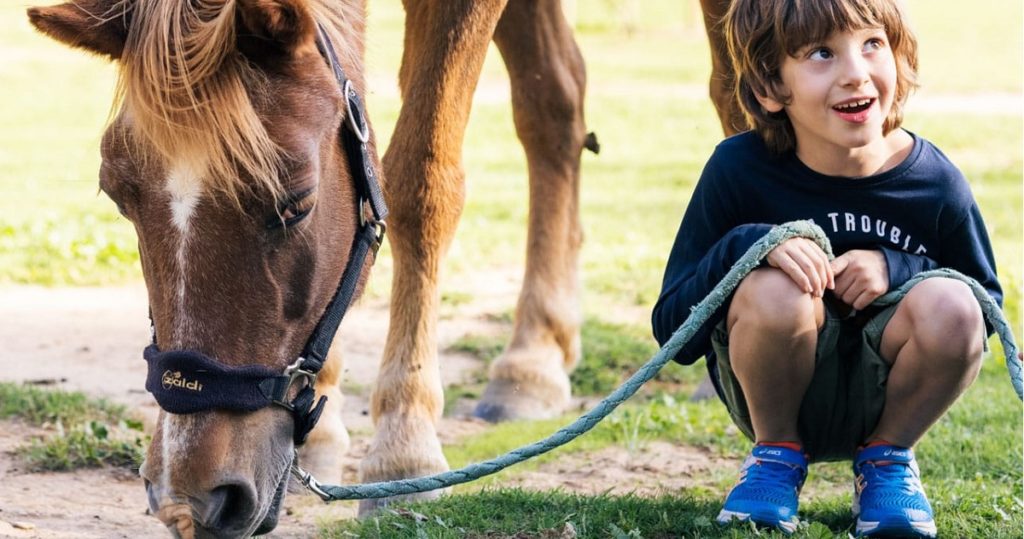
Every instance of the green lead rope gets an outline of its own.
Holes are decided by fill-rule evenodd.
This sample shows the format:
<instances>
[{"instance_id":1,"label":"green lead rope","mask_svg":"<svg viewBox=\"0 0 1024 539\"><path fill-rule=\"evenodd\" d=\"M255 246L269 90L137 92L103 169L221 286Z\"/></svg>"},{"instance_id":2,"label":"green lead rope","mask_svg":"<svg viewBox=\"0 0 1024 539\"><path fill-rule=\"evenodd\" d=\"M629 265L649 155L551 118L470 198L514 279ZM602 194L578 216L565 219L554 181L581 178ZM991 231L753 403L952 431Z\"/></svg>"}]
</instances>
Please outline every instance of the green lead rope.
<instances>
[{"instance_id":1,"label":"green lead rope","mask_svg":"<svg viewBox=\"0 0 1024 539\"><path fill-rule=\"evenodd\" d=\"M774 227L741 257L708 296L693 308L689 316L660 351L615 391L571 424L542 440L490 460L469 465L461 469L424 477L346 486L321 484L299 467L297 461L292 466L292 474L307 487L326 501L383 498L441 489L472 481L549 451L570 441L591 429L659 372L726 301L744 278L760 265L762 259L773 249L788 239L802 237L815 241L830 258L834 258L830 244L821 228L808 221L795 221ZM916 284L927 278L940 277L959 280L969 285L986 318L999 335L1004 351L1011 382L1019 398L1024 399L1022 384L1022 367L1010 327L997 303L976 280L950 269L941 269L920 273L897 289L877 299L874 304L887 305L897 302Z\"/></svg>"}]
</instances>

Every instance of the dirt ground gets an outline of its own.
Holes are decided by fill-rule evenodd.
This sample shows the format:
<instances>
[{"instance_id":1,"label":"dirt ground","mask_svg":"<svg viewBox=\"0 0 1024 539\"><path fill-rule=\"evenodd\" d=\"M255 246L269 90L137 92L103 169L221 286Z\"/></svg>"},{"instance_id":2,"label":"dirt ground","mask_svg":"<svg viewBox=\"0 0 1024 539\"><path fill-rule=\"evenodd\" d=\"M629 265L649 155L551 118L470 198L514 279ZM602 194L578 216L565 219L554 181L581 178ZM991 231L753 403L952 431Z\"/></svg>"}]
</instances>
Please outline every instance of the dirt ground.
<instances>
[{"instance_id":1,"label":"dirt ground","mask_svg":"<svg viewBox=\"0 0 1024 539\"><path fill-rule=\"evenodd\" d=\"M143 387L146 369L141 353L149 338L145 289L140 285L103 288L0 287L0 380L41 383L68 390L77 390L127 404L149 426L159 410ZM149 515L142 481L133 472L114 469L88 470L64 473L30 473L22 470L10 451L41 431L15 421L0 422L0 537L29 538L127 538L168 536L159 522ZM590 454L576 454L513 477L512 484L526 488L548 489L556 487L586 493L615 492L649 494L676 492L693 483L712 466L722 465L700 450L654 441L638 449L612 447ZM369 299L356 306L345 319L340 334L345 359L346 425L353 434L352 448L344 458L345 482L355 482L358 459L365 453L373 427L366 412L368 395L375 377L387 327L387 302L382 299ZM442 311L439 329L443 380L449 385L479 376L482 366L474 357L445 351L446 345L466 334L486 334L505 330L493 315L513 308L518 278L511 274L481 276L472 301ZM324 504L311 495L288 495L280 525L269 537L292 538L313 536L318 522L324 519L346 519L355 517L355 502ZM441 425L442 443L456 443L460 438L486 431L488 425L466 416L474 402L460 402Z\"/></svg>"}]
</instances>

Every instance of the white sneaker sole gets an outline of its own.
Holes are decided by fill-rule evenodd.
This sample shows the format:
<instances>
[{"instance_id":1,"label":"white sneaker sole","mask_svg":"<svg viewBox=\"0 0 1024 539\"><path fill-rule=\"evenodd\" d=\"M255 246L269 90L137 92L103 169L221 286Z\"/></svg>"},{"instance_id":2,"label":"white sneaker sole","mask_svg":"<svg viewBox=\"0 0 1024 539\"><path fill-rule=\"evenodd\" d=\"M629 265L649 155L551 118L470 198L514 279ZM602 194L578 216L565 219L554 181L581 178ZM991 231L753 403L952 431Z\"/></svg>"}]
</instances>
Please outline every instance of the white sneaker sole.
<instances>
[{"instance_id":1,"label":"white sneaker sole","mask_svg":"<svg viewBox=\"0 0 1024 539\"><path fill-rule=\"evenodd\" d=\"M881 522L874 521L863 521L858 518L856 525L856 533L858 537L878 533L901 533L906 534L907 530L904 528L891 528L887 526L882 526ZM910 526L918 536L933 538L937 536L937 528L934 519L930 521L910 522Z\"/></svg>"},{"instance_id":2,"label":"white sneaker sole","mask_svg":"<svg viewBox=\"0 0 1024 539\"><path fill-rule=\"evenodd\" d=\"M719 524L728 524L734 521L739 521L743 522L751 520L751 514L732 511L722 509L716 519ZM794 533L798 526L798 520L771 522L754 520L754 522L763 526L770 526L779 528L784 532L790 534Z\"/></svg>"}]
</instances>

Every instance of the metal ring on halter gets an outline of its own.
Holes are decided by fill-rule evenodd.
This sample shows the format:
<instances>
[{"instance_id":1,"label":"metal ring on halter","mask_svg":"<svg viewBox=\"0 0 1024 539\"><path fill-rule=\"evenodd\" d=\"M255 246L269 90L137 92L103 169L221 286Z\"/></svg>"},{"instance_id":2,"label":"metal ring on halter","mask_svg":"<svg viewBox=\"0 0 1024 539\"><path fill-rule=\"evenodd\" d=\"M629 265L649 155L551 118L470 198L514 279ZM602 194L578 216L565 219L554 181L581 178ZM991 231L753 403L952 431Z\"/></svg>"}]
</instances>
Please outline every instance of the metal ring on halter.
<instances>
[{"instance_id":1,"label":"metal ring on halter","mask_svg":"<svg viewBox=\"0 0 1024 539\"><path fill-rule=\"evenodd\" d=\"M364 120L361 126L357 122L357 118L353 111L353 102L357 97L351 81L346 79L343 91L345 96L347 109L346 114L350 126L357 139L364 144L369 140L369 129L368 125ZM359 119L362 119L360 115Z\"/></svg>"},{"instance_id":2,"label":"metal ring on halter","mask_svg":"<svg viewBox=\"0 0 1024 539\"><path fill-rule=\"evenodd\" d=\"M308 386L313 387L319 373L306 370L301 368L306 359L300 356L294 363L285 368L283 375L288 377L287 384L280 395L282 400L276 400L273 402L290 410L294 409L293 403L283 400L288 398L288 392L297 379L306 379Z\"/></svg>"}]
</instances>

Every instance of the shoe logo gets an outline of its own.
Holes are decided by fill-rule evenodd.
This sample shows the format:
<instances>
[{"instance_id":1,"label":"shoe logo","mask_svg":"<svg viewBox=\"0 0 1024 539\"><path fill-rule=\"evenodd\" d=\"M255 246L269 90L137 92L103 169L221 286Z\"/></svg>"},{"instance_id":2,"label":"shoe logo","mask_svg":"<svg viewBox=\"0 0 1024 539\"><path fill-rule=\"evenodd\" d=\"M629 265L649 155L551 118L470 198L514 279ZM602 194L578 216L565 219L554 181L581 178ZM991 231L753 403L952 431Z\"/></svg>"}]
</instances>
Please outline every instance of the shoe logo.
<instances>
[{"instance_id":1,"label":"shoe logo","mask_svg":"<svg viewBox=\"0 0 1024 539\"><path fill-rule=\"evenodd\" d=\"M201 392L204 386L197 380L191 380L191 381L184 377L180 371L174 371L174 372L167 370L163 375L161 381L162 385L165 390L169 390L173 388L178 388L196 392Z\"/></svg>"},{"instance_id":2,"label":"shoe logo","mask_svg":"<svg viewBox=\"0 0 1024 539\"><path fill-rule=\"evenodd\" d=\"M783 453L779 450L773 449L765 449L767 450L763 450L763 453L768 455L777 456L781 456L782 454Z\"/></svg>"},{"instance_id":3,"label":"shoe logo","mask_svg":"<svg viewBox=\"0 0 1024 539\"><path fill-rule=\"evenodd\" d=\"M897 450L890 449L886 449L883 454L883 456L888 456L907 457L909 452L905 451Z\"/></svg>"}]
</instances>

